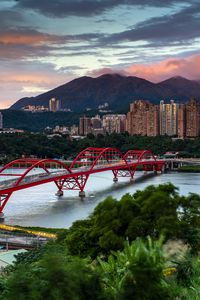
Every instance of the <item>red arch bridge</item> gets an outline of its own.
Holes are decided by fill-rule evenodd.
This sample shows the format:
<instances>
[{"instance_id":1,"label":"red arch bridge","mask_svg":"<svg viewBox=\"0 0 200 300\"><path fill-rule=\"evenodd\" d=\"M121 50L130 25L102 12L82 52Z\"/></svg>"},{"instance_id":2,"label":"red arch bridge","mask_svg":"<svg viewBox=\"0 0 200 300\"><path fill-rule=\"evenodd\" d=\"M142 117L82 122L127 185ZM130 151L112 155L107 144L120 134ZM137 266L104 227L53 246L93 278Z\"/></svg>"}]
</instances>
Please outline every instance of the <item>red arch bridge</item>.
<instances>
[{"instance_id":1,"label":"red arch bridge","mask_svg":"<svg viewBox=\"0 0 200 300\"><path fill-rule=\"evenodd\" d=\"M90 175L96 173L111 170L113 174L113 181L117 181L119 177L130 177L131 180L134 180L134 175L138 166L145 172L150 171L161 172L165 164L165 160L157 160L156 158L150 150L129 150L124 156L117 148L99 148L89 147L79 153L69 167L61 161L52 159L39 159L23 158L12 161L4 166L0 171L1 180L0 183L0 213L1 213L13 192L27 188L51 182L55 183L58 189L57 196L63 196L63 190L79 190L79 196L84 196L84 189Z\"/></svg>"}]
</instances>

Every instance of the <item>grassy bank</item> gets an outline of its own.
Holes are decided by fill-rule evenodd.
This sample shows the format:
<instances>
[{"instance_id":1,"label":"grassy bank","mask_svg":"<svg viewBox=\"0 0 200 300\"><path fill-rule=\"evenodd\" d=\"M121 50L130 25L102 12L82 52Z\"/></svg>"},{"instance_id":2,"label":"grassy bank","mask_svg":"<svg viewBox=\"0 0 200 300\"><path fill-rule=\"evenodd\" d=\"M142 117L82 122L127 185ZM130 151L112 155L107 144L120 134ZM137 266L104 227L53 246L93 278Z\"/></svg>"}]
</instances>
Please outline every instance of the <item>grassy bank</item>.
<instances>
[{"instance_id":1,"label":"grassy bank","mask_svg":"<svg viewBox=\"0 0 200 300\"><path fill-rule=\"evenodd\" d=\"M197 166L183 166L178 168L178 172L185 172L189 173L187 172L196 173L200 173L200 165L195 165Z\"/></svg>"}]
</instances>

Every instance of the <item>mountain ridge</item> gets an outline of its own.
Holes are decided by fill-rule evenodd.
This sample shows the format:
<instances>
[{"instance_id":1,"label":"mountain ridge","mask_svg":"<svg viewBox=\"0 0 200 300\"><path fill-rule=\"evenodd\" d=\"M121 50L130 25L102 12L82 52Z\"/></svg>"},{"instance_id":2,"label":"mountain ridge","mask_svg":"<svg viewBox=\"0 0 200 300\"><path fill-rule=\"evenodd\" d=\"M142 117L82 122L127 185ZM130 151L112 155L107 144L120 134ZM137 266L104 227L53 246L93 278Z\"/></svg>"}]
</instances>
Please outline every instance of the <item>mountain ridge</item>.
<instances>
[{"instance_id":1,"label":"mountain ridge","mask_svg":"<svg viewBox=\"0 0 200 300\"><path fill-rule=\"evenodd\" d=\"M157 105L163 99L167 101L173 99L178 102L185 102L191 98L191 97L200 98L200 81L192 80L179 76L172 77L158 83L154 83L145 79L134 76L124 76L117 73L115 74L104 74L98 77L83 76L75 79L69 82L54 88L46 92L34 97L25 97L20 99L11 106L10 109L19 110L28 105L43 105L47 107L49 100L53 97L60 99L62 109L70 109L77 112L84 112L87 108L94 109L98 109L98 107L108 103L108 110L116 111L122 108L128 109L130 103L138 99L143 99L148 100Z\"/></svg>"}]
</instances>

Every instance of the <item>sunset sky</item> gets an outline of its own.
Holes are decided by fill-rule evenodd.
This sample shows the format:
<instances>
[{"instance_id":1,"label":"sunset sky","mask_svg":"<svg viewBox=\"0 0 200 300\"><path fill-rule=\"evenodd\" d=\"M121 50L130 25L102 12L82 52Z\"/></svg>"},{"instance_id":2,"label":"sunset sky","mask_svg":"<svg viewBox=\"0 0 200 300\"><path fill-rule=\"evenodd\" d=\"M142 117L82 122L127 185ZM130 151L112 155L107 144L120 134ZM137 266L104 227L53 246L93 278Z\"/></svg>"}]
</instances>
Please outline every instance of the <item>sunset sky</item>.
<instances>
[{"instance_id":1,"label":"sunset sky","mask_svg":"<svg viewBox=\"0 0 200 300\"><path fill-rule=\"evenodd\" d=\"M17 0L0 0L0 108L8 107L17 100L26 96L34 96L78 77L86 75L95 77L105 73L120 73L126 75L138 76L156 82L178 75L191 79L200 80L200 0L187 1L179 0Z\"/></svg>"}]
</instances>

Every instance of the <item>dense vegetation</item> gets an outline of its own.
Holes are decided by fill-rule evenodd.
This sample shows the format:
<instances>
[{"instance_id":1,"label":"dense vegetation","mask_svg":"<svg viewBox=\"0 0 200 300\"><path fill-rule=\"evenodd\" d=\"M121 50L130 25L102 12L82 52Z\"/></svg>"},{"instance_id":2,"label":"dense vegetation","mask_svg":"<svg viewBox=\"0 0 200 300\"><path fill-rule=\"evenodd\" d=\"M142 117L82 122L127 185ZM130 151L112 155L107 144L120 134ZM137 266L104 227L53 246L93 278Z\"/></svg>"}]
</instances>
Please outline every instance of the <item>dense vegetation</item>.
<instances>
[{"instance_id":1,"label":"dense vegetation","mask_svg":"<svg viewBox=\"0 0 200 300\"><path fill-rule=\"evenodd\" d=\"M67 159L71 159L80 151L90 146L103 147L115 147L119 149L124 153L130 149L151 149L156 154L161 154L161 155L167 151L180 151L180 155L183 157L200 157L200 138L193 140L178 140L174 141L169 137L152 137L130 136L126 133L122 134L113 134L104 136L102 135L95 137L91 134L86 138L78 141L76 140L72 140L67 136L57 136L49 137L43 134L25 134L0 134L0 157L7 155L6 161L21 157L21 155L27 156L34 155L41 157L59 158L63 157Z\"/></svg>"},{"instance_id":2,"label":"dense vegetation","mask_svg":"<svg viewBox=\"0 0 200 300\"><path fill-rule=\"evenodd\" d=\"M189 300L200 299L200 262L199 258L200 242L200 195L192 194L182 197L171 183L157 186L150 186L142 191L137 191L134 195L126 194L118 201L109 197L98 205L88 219L75 222L69 229L59 233L56 241L47 244L41 248L18 255L15 265L4 270L0 277L0 299L5 300L19 299L40 300L46 299L50 300L79 299L84 300L88 299L123 300L127 299L146 300L163 300L168 299Z\"/></svg>"},{"instance_id":3,"label":"dense vegetation","mask_svg":"<svg viewBox=\"0 0 200 300\"><path fill-rule=\"evenodd\" d=\"M14 128L21 129L27 131L31 131L35 132L42 131L48 126L53 128L57 125L59 125L70 126L74 124L78 124L79 119L81 115L81 114L76 113L64 112L52 112L34 113L23 111L8 110L4 110L0 112L4 113L3 114L3 126L6 128Z\"/></svg>"}]
</instances>

